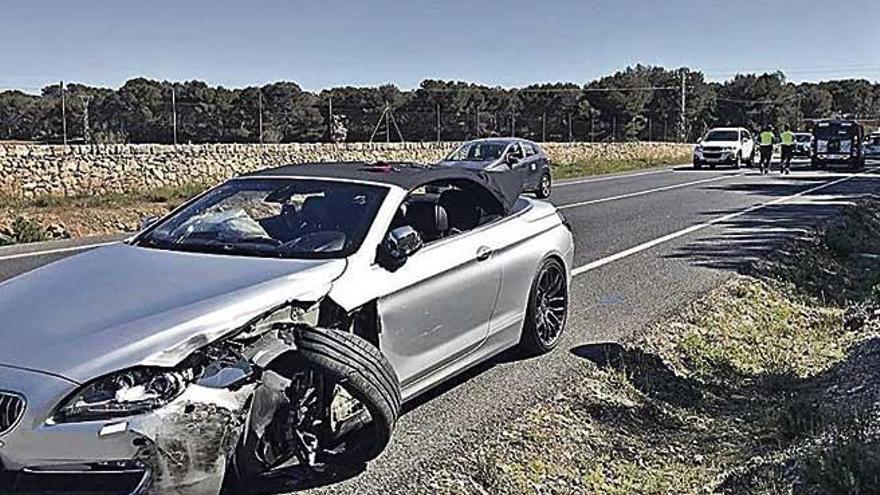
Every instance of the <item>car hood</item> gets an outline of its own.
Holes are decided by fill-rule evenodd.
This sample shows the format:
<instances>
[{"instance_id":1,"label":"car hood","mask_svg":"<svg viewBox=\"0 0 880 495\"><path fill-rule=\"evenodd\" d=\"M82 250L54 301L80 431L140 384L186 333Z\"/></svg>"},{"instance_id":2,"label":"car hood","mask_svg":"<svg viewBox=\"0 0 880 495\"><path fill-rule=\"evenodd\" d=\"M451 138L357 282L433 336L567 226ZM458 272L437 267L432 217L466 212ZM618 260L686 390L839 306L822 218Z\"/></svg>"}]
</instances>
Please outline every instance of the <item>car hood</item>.
<instances>
[{"instance_id":1,"label":"car hood","mask_svg":"<svg viewBox=\"0 0 880 495\"><path fill-rule=\"evenodd\" d=\"M292 300L315 301L329 292L332 282L345 270L346 260L286 260L176 252L119 244L93 250L46 266L0 284L0 364L49 373L82 383L113 371L139 365L174 366L194 350L242 326L263 312Z\"/></svg>"},{"instance_id":2,"label":"car hood","mask_svg":"<svg viewBox=\"0 0 880 495\"><path fill-rule=\"evenodd\" d=\"M724 148L731 147L735 148L740 146L740 143L737 141L713 141L707 142L705 141L699 144L704 148L708 147L711 148Z\"/></svg>"},{"instance_id":3,"label":"car hood","mask_svg":"<svg viewBox=\"0 0 880 495\"><path fill-rule=\"evenodd\" d=\"M499 160L475 161L461 161L455 160L453 161L441 161L438 165L475 170L485 170L496 171L497 168L503 165Z\"/></svg>"}]
</instances>

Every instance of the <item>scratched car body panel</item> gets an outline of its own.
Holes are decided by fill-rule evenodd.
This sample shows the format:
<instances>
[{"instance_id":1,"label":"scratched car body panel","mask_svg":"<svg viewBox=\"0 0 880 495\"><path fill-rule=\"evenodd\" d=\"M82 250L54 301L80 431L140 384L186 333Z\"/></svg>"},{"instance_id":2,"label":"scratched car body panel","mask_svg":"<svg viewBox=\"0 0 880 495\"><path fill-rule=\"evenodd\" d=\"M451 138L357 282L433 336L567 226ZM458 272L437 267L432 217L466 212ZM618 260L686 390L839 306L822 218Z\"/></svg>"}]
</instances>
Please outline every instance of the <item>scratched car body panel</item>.
<instances>
[{"instance_id":1,"label":"scratched car body panel","mask_svg":"<svg viewBox=\"0 0 880 495\"><path fill-rule=\"evenodd\" d=\"M0 352L0 393L21 402L23 413L11 419L0 414L0 482L19 491L56 486L114 490L121 493L218 493L224 485L268 472L326 469L372 460L388 442L400 404L478 363L523 342L541 351L552 350L564 327L573 245L570 230L551 204L517 197L520 187L487 172L409 165L324 164L283 167L234 179L191 201L126 243L101 248L51 264L0 285L0 310L5 314ZM349 378L354 369L367 377L360 381Z\"/></svg>"}]
</instances>

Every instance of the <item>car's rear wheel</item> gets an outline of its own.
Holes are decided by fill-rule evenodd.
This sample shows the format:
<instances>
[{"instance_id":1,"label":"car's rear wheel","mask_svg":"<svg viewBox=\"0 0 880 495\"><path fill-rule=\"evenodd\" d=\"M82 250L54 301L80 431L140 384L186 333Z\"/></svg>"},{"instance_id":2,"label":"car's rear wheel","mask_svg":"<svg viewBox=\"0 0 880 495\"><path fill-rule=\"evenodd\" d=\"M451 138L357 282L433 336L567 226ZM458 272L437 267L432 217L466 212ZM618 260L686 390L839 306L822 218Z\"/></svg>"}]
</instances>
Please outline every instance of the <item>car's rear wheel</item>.
<instances>
[{"instance_id":1,"label":"car's rear wheel","mask_svg":"<svg viewBox=\"0 0 880 495\"><path fill-rule=\"evenodd\" d=\"M568 287L565 267L557 258L548 258L541 265L533 281L529 296L525 320L520 343L520 348L530 354L538 354L548 352L557 346L564 330L568 311Z\"/></svg>"},{"instance_id":2,"label":"car's rear wheel","mask_svg":"<svg viewBox=\"0 0 880 495\"><path fill-rule=\"evenodd\" d=\"M541 199L546 199L551 195L552 191L552 182L551 175L545 172L541 177L538 188L536 191L536 196Z\"/></svg>"},{"instance_id":3,"label":"car's rear wheel","mask_svg":"<svg viewBox=\"0 0 880 495\"><path fill-rule=\"evenodd\" d=\"M270 403L274 406L252 410L250 421L228 469L226 486L233 488L281 465L309 472L356 468L377 457L388 444L400 410L401 398L396 373L379 349L354 334L337 330L297 326L289 329L296 349L281 356L264 372L264 387L269 374L284 386Z\"/></svg>"}]
</instances>

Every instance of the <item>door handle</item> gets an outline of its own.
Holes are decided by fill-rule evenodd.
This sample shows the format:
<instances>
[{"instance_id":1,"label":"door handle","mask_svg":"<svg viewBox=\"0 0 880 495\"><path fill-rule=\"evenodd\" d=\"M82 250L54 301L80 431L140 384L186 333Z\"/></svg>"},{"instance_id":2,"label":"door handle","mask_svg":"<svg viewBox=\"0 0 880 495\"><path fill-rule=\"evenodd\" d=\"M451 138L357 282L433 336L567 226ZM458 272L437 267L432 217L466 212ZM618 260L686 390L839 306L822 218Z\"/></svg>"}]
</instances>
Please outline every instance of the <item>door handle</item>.
<instances>
[{"instance_id":1,"label":"door handle","mask_svg":"<svg viewBox=\"0 0 880 495\"><path fill-rule=\"evenodd\" d=\"M492 249L486 246L482 246L477 249L476 259L479 261L484 261L489 259L493 253Z\"/></svg>"}]
</instances>

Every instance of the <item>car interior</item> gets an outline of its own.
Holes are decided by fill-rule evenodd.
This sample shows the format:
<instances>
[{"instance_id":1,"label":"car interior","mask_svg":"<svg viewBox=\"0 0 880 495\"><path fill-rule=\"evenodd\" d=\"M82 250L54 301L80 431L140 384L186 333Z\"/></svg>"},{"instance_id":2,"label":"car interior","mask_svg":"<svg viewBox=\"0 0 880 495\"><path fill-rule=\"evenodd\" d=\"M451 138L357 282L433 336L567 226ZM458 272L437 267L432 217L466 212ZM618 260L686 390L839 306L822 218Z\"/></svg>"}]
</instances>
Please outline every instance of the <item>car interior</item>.
<instances>
[{"instance_id":1,"label":"car interior","mask_svg":"<svg viewBox=\"0 0 880 495\"><path fill-rule=\"evenodd\" d=\"M418 232L426 244L465 232L500 219L503 215L503 208L494 196L479 185L468 181L451 182L446 181L430 183L410 193L400 207L391 226L391 230L407 224Z\"/></svg>"}]
</instances>

